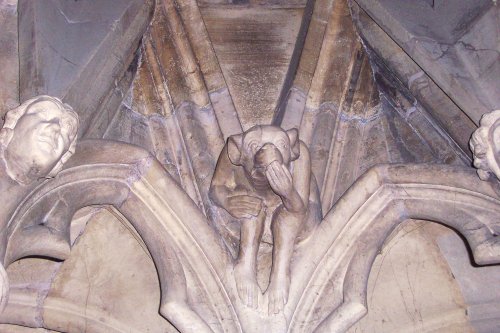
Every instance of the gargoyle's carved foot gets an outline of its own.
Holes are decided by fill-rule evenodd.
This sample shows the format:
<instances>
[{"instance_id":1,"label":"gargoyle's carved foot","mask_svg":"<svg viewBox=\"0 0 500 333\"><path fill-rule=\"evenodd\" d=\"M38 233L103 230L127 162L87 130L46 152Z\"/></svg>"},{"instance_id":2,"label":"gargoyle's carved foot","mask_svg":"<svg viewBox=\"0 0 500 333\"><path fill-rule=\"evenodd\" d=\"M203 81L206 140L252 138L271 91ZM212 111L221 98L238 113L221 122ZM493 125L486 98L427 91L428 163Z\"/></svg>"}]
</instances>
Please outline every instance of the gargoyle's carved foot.
<instances>
[{"instance_id":1,"label":"gargoyle's carved foot","mask_svg":"<svg viewBox=\"0 0 500 333\"><path fill-rule=\"evenodd\" d=\"M286 274L281 274L273 277L267 291L269 300L268 309L268 314L277 314L283 311L285 305L288 301L288 297L290 285L290 277Z\"/></svg>"},{"instance_id":2,"label":"gargoyle's carved foot","mask_svg":"<svg viewBox=\"0 0 500 333\"><path fill-rule=\"evenodd\" d=\"M254 271L250 268L243 262L236 264L234 268L234 275L236 283L238 294L242 302L247 306L252 308L257 309L258 305L259 294L261 294L261 291L256 279L256 275Z\"/></svg>"}]
</instances>

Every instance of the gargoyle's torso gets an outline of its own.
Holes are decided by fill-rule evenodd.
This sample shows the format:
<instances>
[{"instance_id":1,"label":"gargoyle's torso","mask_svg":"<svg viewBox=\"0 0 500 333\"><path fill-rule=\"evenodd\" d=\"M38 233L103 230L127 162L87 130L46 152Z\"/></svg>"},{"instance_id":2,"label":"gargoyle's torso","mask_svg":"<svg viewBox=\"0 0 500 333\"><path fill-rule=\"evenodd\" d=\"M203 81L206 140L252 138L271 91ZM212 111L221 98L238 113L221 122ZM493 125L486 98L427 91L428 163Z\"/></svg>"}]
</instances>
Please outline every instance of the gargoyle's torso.
<instances>
[{"instance_id":1,"label":"gargoyle's torso","mask_svg":"<svg viewBox=\"0 0 500 333\"><path fill-rule=\"evenodd\" d=\"M238 180L234 188L234 192L254 196L262 199L265 208L266 216L264 231L262 238L262 242L272 244L273 242L271 231L271 224L273 216L277 208L283 204L282 199L272 189L264 173L256 173L252 176L246 172L243 167L234 165L232 177ZM315 181L311 178L309 203L308 210L313 209L318 209L319 205L311 205L317 201L317 187ZM294 162L291 162L289 169L292 174L293 172ZM308 214L308 218L318 215L316 214Z\"/></svg>"}]
</instances>

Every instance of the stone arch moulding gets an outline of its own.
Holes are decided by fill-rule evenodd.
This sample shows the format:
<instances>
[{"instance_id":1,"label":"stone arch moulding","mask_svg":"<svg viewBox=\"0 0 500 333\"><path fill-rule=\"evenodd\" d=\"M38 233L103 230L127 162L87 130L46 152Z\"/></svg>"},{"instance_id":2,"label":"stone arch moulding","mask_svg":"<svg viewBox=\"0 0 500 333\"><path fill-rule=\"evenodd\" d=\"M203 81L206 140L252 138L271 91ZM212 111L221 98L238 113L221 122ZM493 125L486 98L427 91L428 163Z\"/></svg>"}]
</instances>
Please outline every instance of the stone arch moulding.
<instances>
[{"instance_id":1,"label":"stone arch moulding","mask_svg":"<svg viewBox=\"0 0 500 333\"><path fill-rule=\"evenodd\" d=\"M80 208L91 205L112 205L133 225L148 249L157 269L161 287L160 313L182 332L313 332L344 332L367 313L366 295L367 281L374 260L385 240L398 224L413 218L438 222L453 228L465 237L478 264L500 264L499 220L500 204L498 183L479 181L473 169L438 165L383 165L372 168L349 189L329 212L307 240L298 245L291 268L291 283L289 299L281 315L267 315L267 308L260 304L258 309L251 309L242 304L238 297L232 273L233 259L203 214L150 153L137 147L122 143L100 140L88 140L80 143L75 154L56 178L46 181L33 191L20 206L9 223L9 237L5 259L6 266L24 256L39 255L64 260L71 251L69 232L72 216ZM22 318L10 315L9 307L16 307L15 296L0 319L4 323L20 324ZM96 326L100 332L124 332L120 324L109 321ZM46 315L57 315L58 311L47 311ZM89 320L106 321L95 316Z\"/></svg>"},{"instance_id":2,"label":"stone arch moulding","mask_svg":"<svg viewBox=\"0 0 500 333\"><path fill-rule=\"evenodd\" d=\"M183 267L190 270L203 289L211 292L204 295L215 308L210 309L222 331L238 331L236 316L224 284L221 280L230 259L211 230L202 214L157 161L146 151L131 145L116 142L90 140L79 144L78 153L56 179L46 182L36 189L22 204L9 224L10 240L7 247L5 260L6 266L20 258L30 255L39 255L63 260L70 254L69 229L73 214L80 208L90 205L112 205L129 220L144 242L152 257L158 273L162 290L160 312L182 331L210 332L206 322L187 306L186 282ZM212 263L220 266L215 268Z\"/></svg>"}]
</instances>

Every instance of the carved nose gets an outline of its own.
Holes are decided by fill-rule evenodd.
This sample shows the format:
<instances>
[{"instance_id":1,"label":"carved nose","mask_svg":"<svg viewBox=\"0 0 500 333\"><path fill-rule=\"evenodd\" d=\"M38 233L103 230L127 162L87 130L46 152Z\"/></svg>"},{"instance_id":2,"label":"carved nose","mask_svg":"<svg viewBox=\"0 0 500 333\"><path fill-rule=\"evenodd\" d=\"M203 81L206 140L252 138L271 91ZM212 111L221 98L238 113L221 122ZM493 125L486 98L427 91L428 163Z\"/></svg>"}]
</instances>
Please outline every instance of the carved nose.
<instances>
[{"instance_id":1,"label":"carved nose","mask_svg":"<svg viewBox=\"0 0 500 333\"><path fill-rule=\"evenodd\" d=\"M276 147L275 145L271 143L267 143L259 149L259 150L256 154L254 160L256 166L259 167L266 167L270 164L275 161L281 162L282 164L283 160L281 153Z\"/></svg>"}]
</instances>

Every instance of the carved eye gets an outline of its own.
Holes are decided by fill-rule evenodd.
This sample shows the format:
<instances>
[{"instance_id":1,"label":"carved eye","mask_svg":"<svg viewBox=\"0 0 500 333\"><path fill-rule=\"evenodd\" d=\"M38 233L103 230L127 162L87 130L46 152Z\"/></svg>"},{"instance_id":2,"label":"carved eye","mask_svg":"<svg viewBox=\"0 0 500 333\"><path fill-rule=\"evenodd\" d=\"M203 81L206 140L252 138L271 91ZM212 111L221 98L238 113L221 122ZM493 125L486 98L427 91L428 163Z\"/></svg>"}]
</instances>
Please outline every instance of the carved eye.
<instances>
[{"instance_id":1,"label":"carved eye","mask_svg":"<svg viewBox=\"0 0 500 333\"><path fill-rule=\"evenodd\" d=\"M259 147L257 142L253 141L254 142L250 142L248 148L249 146L249 148L252 152L256 152L258 150L258 146Z\"/></svg>"}]
</instances>

